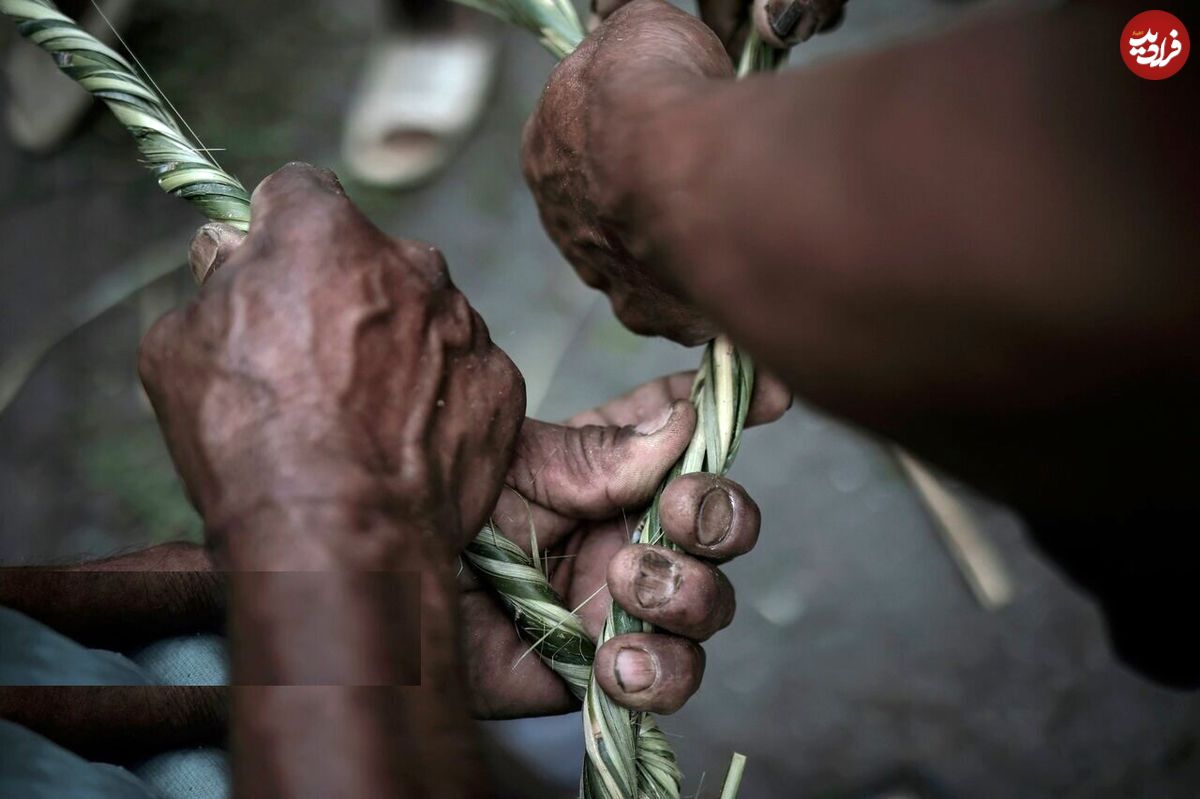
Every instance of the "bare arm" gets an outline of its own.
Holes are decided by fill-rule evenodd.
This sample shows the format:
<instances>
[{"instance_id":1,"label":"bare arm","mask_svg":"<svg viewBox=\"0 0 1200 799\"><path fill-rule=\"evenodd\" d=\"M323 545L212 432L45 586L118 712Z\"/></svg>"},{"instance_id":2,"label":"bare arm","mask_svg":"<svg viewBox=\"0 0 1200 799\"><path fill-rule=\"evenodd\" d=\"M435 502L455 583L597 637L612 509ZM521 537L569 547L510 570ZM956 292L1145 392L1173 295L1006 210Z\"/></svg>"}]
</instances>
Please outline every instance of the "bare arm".
<instances>
[{"instance_id":1,"label":"bare arm","mask_svg":"<svg viewBox=\"0 0 1200 799\"><path fill-rule=\"evenodd\" d=\"M213 571L208 554L201 546L187 543L176 543L65 567L28 567L0 569L0 604L23 613L88 646L119 649L167 636L219 630L224 626L225 588L222 574Z\"/></svg>"},{"instance_id":2,"label":"bare arm","mask_svg":"<svg viewBox=\"0 0 1200 799\"><path fill-rule=\"evenodd\" d=\"M232 740L237 796L487 796L477 739L471 727L458 638L457 591L449 561L428 546L431 531L416 529L374 509L340 503L263 509L223 530L230 570L234 724ZM333 546L297 544L316 529L323 530Z\"/></svg>"},{"instance_id":3,"label":"bare arm","mask_svg":"<svg viewBox=\"0 0 1200 799\"><path fill-rule=\"evenodd\" d=\"M429 245L387 238L352 205L331 173L293 164L268 177L254 193L252 230L192 303L160 319L142 341L140 371L180 477L203 519L215 565L228 571L233 680L232 744L236 792L245 796L478 796L487 795L462 677L453 566L455 557L493 508L512 454L524 402L523 385L510 360L493 345L481 320L450 281L439 253Z\"/></svg>"},{"instance_id":4,"label":"bare arm","mask_svg":"<svg viewBox=\"0 0 1200 799\"><path fill-rule=\"evenodd\" d=\"M724 328L810 402L900 442L1027 511L1068 517L1196 510L1188 473L1159 458L1164 440L1197 440L1200 275L1193 266L1198 244L1196 162L1187 149L1197 130L1194 69L1157 84L1136 79L1120 64L1115 41L1131 10L1083 3L1052 14L995 20L929 40L809 70L732 83L715 39L682 14L643 0L618 13L555 74L526 134L526 167L548 227L585 279L609 292L619 316L636 330L695 341Z\"/></svg>"}]
</instances>

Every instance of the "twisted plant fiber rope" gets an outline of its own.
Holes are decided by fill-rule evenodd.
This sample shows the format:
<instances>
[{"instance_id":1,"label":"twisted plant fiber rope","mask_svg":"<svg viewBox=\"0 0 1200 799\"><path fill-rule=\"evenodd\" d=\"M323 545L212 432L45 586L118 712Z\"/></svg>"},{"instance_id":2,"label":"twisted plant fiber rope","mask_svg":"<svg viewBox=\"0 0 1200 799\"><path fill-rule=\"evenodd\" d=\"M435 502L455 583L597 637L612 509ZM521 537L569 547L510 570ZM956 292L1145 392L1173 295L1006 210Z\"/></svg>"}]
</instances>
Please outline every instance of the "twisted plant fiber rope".
<instances>
[{"instance_id":1,"label":"twisted plant fiber rope","mask_svg":"<svg viewBox=\"0 0 1200 799\"><path fill-rule=\"evenodd\" d=\"M576 614L566 609L541 569L534 540L532 557L508 539L487 527L468 547L464 556L473 567L486 578L513 614L519 628L538 656L568 684L574 694L582 700L587 755L581 783L581 794L588 799L679 799L682 776L670 744L649 713L627 711L611 700L596 683L592 667L596 647L619 634L653 631L651 626L612 604L597 643L593 643ZM664 486L680 475L700 471L725 474L736 456L753 390L754 374L751 362L723 337L708 345L693 385L691 399L698 413L697 426L687 449L660 486L651 505L632 537L633 542L676 548L664 536L659 515L659 503Z\"/></svg>"},{"instance_id":2,"label":"twisted plant fiber rope","mask_svg":"<svg viewBox=\"0 0 1200 799\"><path fill-rule=\"evenodd\" d=\"M540 658L582 698L586 753L580 792L585 799L679 799L682 775L667 739L650 714L622 709L600 689L591 668L596 647L620 634L652 631L652 627L612 604L597 642L592 644L576 614L565 609L537 561L536 535L532 543L533 558L495 531L486 530L467 547L466 560L489 581L513 614L517 625ZM632 536L632 542L676 548L664 535L659 516L660 498L667 484L680 475L695 472L725 473L736 457L754 386L754 372L752 362L723 337L708 344L690 396L697 412L697 426L688 448L660 486L651 505ZM584 38L585 32L568 0L457 0L532 31L552 53L563 59ZM738 70L739 76L777 68L787 54L767 46L752 32L743 51ZM732 775L722 796L736 795L740 774Z\"/></svg>"},{"instance_id":3,"label":"twisted plant fiber rope","mask_svg":"<svg viewBox=\"0 0 1200 799\"><path fill-rule=\"evenodd\" d=\"M583 704L587 755L580 789L586 799L679 799L681 775L672 749L650 714L621 709L598 686L591 671L596 647L573 612L565 608L542 571L534 537L532 557L489 527L479 534L464 553L473 567L486 578L513 614L517 624L541 659L563 678ZM129 130L163 190L192 202L207 218L247 230L250 218L249 197L239 181L224 171L185 131L149 76L143 79L127 60L83 30L47 0L0 0L0 12L15 19L21 34L53 55L60 69L101 100ZM663 487L680 474L701 471L724 474L736 456L754 384L753 364L723 337L708 345L690 397L698 413L697 427L686 452L667 476L633 536L633 542L674 547L664 536L659 519L659 503ZM533 31L545 47L561 59L570 53L586 35L569 0L457 0ZM774 68L783 58L752 34L743 53L738 75ZM613 604L601 632L599 644L621 634L653 629ZM736 785L727 783L723 797L736 794Z\"/></svg>"},{"instance_id":4,"label":"twisted plant fiber rope","mask_svg":"<svg viewBox=\"0 0 1200 799\"><path fill-rule=\"evenodd\" d=\"M82 29L71 19L57 10L51 0L0 0L0 12L17 20L20 34L53 55L60 69L107 105L117 118L132 134L143 157L163 190L193 203L207 218L247 230L250 218L249 197L241 183L227 173L183 131L170 107L148 78L144 80L126 59Z\"/></svg>"},{"instance_id":5,"label":"twisted plant fiber rope","mask_svg":"<svg viewBox=\"0 0 1200 799\"><path fill-rule=\"evenodd\" d=\"M570 0L455 0L462 4L495 16L509 23L527 29L536 35L544 47L561 60L572 52L584 38L586 33Z\"/></svg>"}]
</instances>

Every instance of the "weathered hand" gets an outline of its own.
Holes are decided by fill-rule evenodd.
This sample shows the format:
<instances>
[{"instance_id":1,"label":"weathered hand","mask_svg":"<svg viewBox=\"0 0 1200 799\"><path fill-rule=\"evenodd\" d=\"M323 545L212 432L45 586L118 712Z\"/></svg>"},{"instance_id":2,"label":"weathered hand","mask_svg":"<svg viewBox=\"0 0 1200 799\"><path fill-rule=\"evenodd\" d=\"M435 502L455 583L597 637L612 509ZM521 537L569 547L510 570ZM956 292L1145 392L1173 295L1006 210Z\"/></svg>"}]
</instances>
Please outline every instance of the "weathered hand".
<instances>
[{"instance_id":1,"label":"weathered hand","mask_svg":"<svg viewBox=\"0 0 1200 799\"><path fill-rule=\"evenodd\" d=\"M577 416L560 426L527 419L492 522L501 533L529 552L532 532L548 565L552 583L569 608L577 608L588 632L597 635L612 597L628 611L662 629L660 634L619 636L599 649L596 662L599 684L618 702L631 708L667 712L677 710L699 687L705 661L699 643L730 623L734 612L734 588L714 565L749 551L757 540L760 512L741 486L730 480L700 473L675 480L663 495L662 518L666 534L685 551L677 552L628 543L630 535L662 479L689 442L696 418L687 398L693 374L681 373L653 381L596 409ZM516 630L508 613L469 571L463 571L461 609L467 638L468 676L476 715L492 718L563 713L577 705L563 682L534 655ZM777 419L791 403L787 390L768 379L760 382L750 413L750 424Z\"/></svg>"},{"instance_id":2,"label":"weathered hand","mask_svg":"<svg viewBox=\"0 0 1200 799\"><path fill-rule=\"evenodd\" d=\"M637 206L639 198L630 196L629 186L646 169L669 172L662 164L646 162L647 143L689 134L686 130L667 131L655 128L655 113L676 99L704 91L714 82L732 78L732 66L717 37L701 21L660 0L636 0L618 10L557 67L524 131L523 160L525 177L537 201L544 227L585 283L608 294L617 317L634 332L665 336L689 345L712 338L716 330L654 266L654 254L641 239L648 210Z\"/></svg>"},{"instance_id":3,"label":"weathered hand","mask_svg":"<svg viewBox=\"0 0 1200 799\"><path fill-rule=\"evenodd\" d=\"M346 197L332 172L292 163L265 179L253 195L253 226L243 242L213 241L211 227L202 230L193 246L193 266L207 243L210 257L219 251L224 263L190 304L165 316L149 332L142 343L140 370L180 476L218 546L223 525L262 506L329 502L404 518L406 527L436 533L448 557L456 554L483 522L495 499L511 454L524 403L523 382L509 358L492 343L484 323L450 281L440 252L426 244L389 238L370 223Z\"/></svg>"},{"instance_id":4,"label":"weathered hand","mask_svg":"<svg viewBox=\"0 0 1200 799\"><path fill-rule=\"evenodd\" d=\"M752 25L762 39L772 46L780 48L789 47L806 41L815 33L833 29L841 21L847 0L698 0L697 4L701 18L720 37L731 57L736 61ZM605 19L630 0L594 0L594 10L601 19Z\"/></svg>"}]
</instances>

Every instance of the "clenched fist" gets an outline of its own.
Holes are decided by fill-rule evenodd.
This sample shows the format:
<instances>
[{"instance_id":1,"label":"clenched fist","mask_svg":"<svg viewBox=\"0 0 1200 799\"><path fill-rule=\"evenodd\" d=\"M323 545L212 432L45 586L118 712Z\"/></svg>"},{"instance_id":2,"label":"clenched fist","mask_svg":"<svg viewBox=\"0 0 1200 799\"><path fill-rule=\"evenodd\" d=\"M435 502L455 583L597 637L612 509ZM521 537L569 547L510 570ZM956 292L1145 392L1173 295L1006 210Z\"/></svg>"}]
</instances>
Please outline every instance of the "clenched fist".
<instances>
[{"instance_id":1,"label":"clenched fist","mask_svg":"<svg viewBox=\"0 0 1200 799\"><path fill-rule=\"evenodd\" d=\"M143 340L139 369L183 482L218 546L224 525L264 507L330 503L394 515L455 554L480 527L496 499L523 415L524 383L508 357L492 343L484 322L450 281L441 254L430 245L387 237L346 198L333 173L294 163L266 178L253 195L253 224L244 241L203 228L193 246L193 266L198 254L221 255L222 265L192 302L160 319Z\"/></svg>"},{"instance_id":2,"label":"clenched fist","mask_svg":"<svg viewBox=\"0 0 1200 799\"><path fill-rule=\"evenodd\" d=\"M656 264L655 255L644 231L656 211L638 186L651 173L656 186L670 191L669 166L650 155L652 144L691 134L685 130L670 130L659 122L664 108L733 79L733 68L718 38L699 20L660 0L637 0L616 12L557 67L524 130L523 171L538 205L544 228L585 283L606 293L620 322L636 333L666 336L685 344L697 344L715 336L715 328Z\"/></svg>"}]
</instances>

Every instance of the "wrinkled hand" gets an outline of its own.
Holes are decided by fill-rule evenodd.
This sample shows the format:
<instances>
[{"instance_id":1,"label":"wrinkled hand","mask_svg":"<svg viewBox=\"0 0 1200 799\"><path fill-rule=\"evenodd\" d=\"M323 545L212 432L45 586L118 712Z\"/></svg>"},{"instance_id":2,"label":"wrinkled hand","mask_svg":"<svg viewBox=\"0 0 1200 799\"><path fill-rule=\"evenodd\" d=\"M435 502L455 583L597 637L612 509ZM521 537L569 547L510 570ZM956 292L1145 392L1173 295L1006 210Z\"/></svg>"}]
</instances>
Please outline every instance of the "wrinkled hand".
<instances>
[{"instance_id":1,"label":"wrinkled hand","mask_svg":"<svg viewBox=\"0 0 1200 799\"><path fill-rule=\"evenodd\" d=\"M663 335L690 346L712 338L716 329L653 267L653 254L641 239L653 210L645 208L636 183L649 168L660 174L665 168L649 151L656 145L688 132L655 128L656 113L675 100L707 91L714 82L733 78L732 66L718 39L704 23L660 0L636 0L617 11L556 68L523 134L524 174L537 202L544 227L585 283L608 294L616 315L632 331L648 335Z\"/></svg>"},{"instance_id":2,"label":"wrinkled hand","mask_svg":"<svg viewBox=\"0 0 1200 799\"><path fill-rule=\"evenodd\" d=\"M734 74L726 46L739 50L747 26L741 22L748 6L740 0L710 0L701 7L713 28L662 0L601 0L597 12L608 19L557 67L525 129L523 141L523 171L536 200L544 227L585 283L606 292L619 319L635 333L665 336L690 346L712 338L717 330L655 264L655 229L669 229L675 221L659 211L654 197L678 190L677 171L686 166L680 149L670 144L692 134L689 127L713 124L698 110L694 120L679 111L722 87ZM760 0L755 5L756 26L768 41L783 46L833 21L842 7L840 0ZM770 33L769 15L794 27L785 42ZM704 230L688 230L684 235L703 236Z\"/></svg>"},{"instance_id":3,"label":"wrinkled hand","mask_svg":"<svg viewBox=\"0 0 1200 799\"><path fill-rule=\"evenodd\" d=\"M752 25L765 43L778 48L785 48L807 41L814 33L827 31L836 27L843 18L846 0L698 0L697 4L701 18L721 39L732 59L736 62ZM593 0L594 11L600 19L605 19L618 9L627 4L630 0Z\"/></svg>"},{"instance_id":4,"label":"wrinkled hand","mask_svg":"<svg viewBox=\"0 0 1200 799\"><path fill-rule=\"evenodd\" d=\"M427 244L389 238L370 223L346 197L332 172L292 163L265 179L252 195L253 223L245 240L221 227L205 226L193 241L192 267L221 266L191 303L165 316L144 337L139 369L181 478L213 536L226 522L266 505L333 502L359 508L382 509L420 530L435 531L451 556L479 529L492 505L510 459L524 404L523 382L509 358L491 342L485 324L449 280L441 253Z\"/></svg>"},{"instance_id":5,"label":"wrinkled hand","mask_svg":"<svg viewBox=\"0 0 1200 799\"><path fill-rule=\"evenodd\" d=\"M698 689L705 666L700 643L731 622L735 605L733 587L715 565L751 550L759 533L759 509L741 486L730 480L706 474L687 475L672 482L662 498L662 520L666 535L683 549L682 553L627 542L662 479L686 447L696 420L688 398L694 374L682 373L653 381L559 426L527 419L493 519L498 531L529 552L533 530L554 586L569 608L577 609L589 634L598 635L611 600L664 632L618 636L599 649L596 661L598 684L619 703L630 708L664 713L676 710ZM567 712L577 706L563 682L546 667L518 634L507 611L469 571L463 571L461 613L467 634L468 676L476 715L491 718ZM770 380L760 382L749 415L750 423L761 424L779 417L790 404L790 394Z\"/></svg>"}]
</instances>

